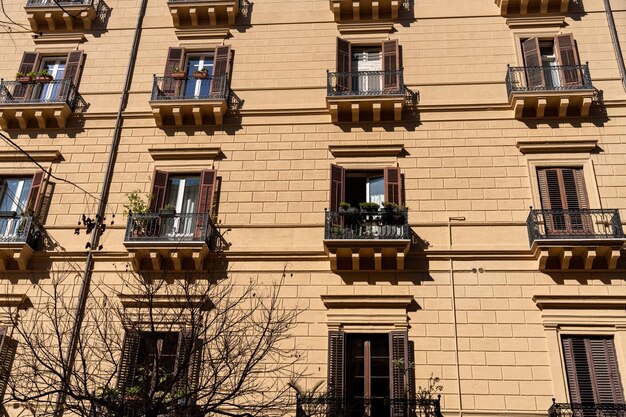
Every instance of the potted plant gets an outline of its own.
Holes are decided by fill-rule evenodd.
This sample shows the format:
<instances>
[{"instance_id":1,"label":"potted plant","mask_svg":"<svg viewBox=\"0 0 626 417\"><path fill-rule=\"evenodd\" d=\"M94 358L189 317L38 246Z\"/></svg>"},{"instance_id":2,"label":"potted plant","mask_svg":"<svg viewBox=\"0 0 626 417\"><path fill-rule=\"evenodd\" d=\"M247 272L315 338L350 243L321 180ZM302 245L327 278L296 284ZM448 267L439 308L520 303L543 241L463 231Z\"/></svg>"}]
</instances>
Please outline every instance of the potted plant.
<instances>
[{"instance_id":1,"label":"potted plant","mask_svg":"<svg viewBox=\"0 0 626 417\"><path fill-rule=\"evenodd\" d=\"M177 213L176 212L175 207L171 204L166 204L163 208L159 209L159 213L160 215L165 217L172 216Z\"/></svg>"},{"instance_id":2,"label":"potted plant","mask_svg":"<svg viewBox=\"0 0 626 417\"><path fill-rule=\"evenodd\" d=\"M32 82L32 78L30 74L32 74L32 72L30 72L27 74L21 73L23 72L17 72L16 75L16 79L19 83L23 84L27 84Z\"/></svg>"},{"instance_id":3,"label":"potted plant","mask_svg":"<svg viewBox=\"0 0 626 417\"><path fill-rule=\"evenodd\" d=\"M359 204L362 211L369 213L377 213L379 208L379 204L371 202L363 202Z\"/></svg>"},{"instance_id":4,"label":"potted plant","mask_svg":"<svg viewBox=\"0 0 626 417\"><path fill-rule=\"evenodd\" d=\"M172 70L171 75L173 79L178 80L183 80L187 78L187 76L185 72L178 67L176 66L172 68Z\"/></svg>"},{"instance_id":5,"label":"potted plant","mask_svg":"<svg viewBox=\"0 0 626 417\"><path fill-rule=\"evenodd\" d=\"M44 69L37 73L36 80L37 83L44 84L49 83L53 81L53 76L48 73L48 70Z\"/></svg>"},{"instance_id":6,"label":"potted plant","mask_svg":"<svg viewBox=\"0 0 626 417\"><path fill-rule=\"evenodd\" d=\"M206 68L200 68L199 70L193 71L193 74L194 78L199 79L207 79L208 77L208 69Z\"/></svg>"},{"instance_id":7,"label":"potted plant","mask_svg":"<svg viewBox=\"0 0 626 417\"><path fill-rule=\"evenodd\" d=\"M384 225L396 225L396 219L398 212L398 204L391 202L382 202L382 214L381 218Z\"/></svg>"}]
</instances>

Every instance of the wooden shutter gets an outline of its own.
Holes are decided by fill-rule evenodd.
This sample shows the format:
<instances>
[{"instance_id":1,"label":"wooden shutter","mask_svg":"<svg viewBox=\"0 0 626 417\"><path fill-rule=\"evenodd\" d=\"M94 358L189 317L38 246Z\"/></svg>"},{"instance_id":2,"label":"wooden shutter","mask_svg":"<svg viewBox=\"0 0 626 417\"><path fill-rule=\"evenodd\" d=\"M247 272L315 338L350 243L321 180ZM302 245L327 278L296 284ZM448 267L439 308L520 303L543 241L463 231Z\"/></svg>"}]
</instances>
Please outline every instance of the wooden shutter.
<instances>
[{"instance_id":1,"label":"wooden shutter","mask_svg":"<svg viewBox=\"0 0 626 417\"><path fill-rule=\"evenodd\" d=\"M566 67L567 68L562 68L561 73L562 78L561 83L562 85L571 86L581 85L582 79L580 71L578 67L579 64L577 51L575 41L572 34L567 34L565 35L557 35L554 39L554 49L559 65Z\"/></svg>"},{"instance_id":2,"label":"wooden shutter","mask_svg":"<svg viewBox=\"0 0 626 417\"><path fill-rule=\"evenodd\" d=\"M174 383L174 390L188 394L185 398L187 402L186 405L190 405L195 399L198 388L200 369L202 341L197 338L197 334L192 330L182 328L179 333L178 343L174 373L175 380Z\"/></svg>"},{"instance_id":3,"label":"wooden shutter","mask_svg":"<svg viewBox=\"0 0 626 417\"><path fill-rule=\"evenodd\" d=\"M119 371L117 384L117 388L123 398L126 389L134 386L138 355L141 339L141 334L139 331L131 329L126 329L120 360Z\"/></svg>"},{"instance_id":4,"label":"wooden shutter","mask_svg":"<svg viewBox=\"0 0 626 417\"><path fill-rule=\"evenodd\" d=\"M337 73L336 86L339 91L347 91L351 90L351 70L352 72L351 63L352 63L351 56L351 43L348 41L341 38L337 38L337 44L336 71Z\"/></svg>"},{"instance_id":5,"label":"wooden shutter","mask_svg":"<svg viewBox=\"0 0 626 417\"><path fill-rule=\"evenodd\" d=\"M170 47L169 49L164 71L164 78L162 88L162 94L166 96L176 96L182 87L180 81L172 79L171 77L174 67L177 67L184 71L185 53L185 48L180 48Z\"/></svg>"},{"instance_id":6,"label":"wooden shutter","mask_svg":"<svg viewBox=\"0 0 626 417\"><path fill-rule=\"evenodd\" d=\"M198 213L207 213L211 214L213 211L213 207L214 195L216 187L217 171L215 170L203 170L200 174L200 187L198 207Z\"/></svg>"},{"instance_id":7,"label":"wooden shutter","mask_svg":"<svg viewBox=\"0 0 626 417\"><path fill-rule=\"evenodd\" d=\"M523 57L526 70L526 79L528 87L541 87L545 86L545 80L544 71L542 68L542 63L538 38L529 38L522 42Z\"/></svg>"},{"instance_id":8,"label":"wooden shutter","mask_svg":"<svg viewBox=\"0 0 626 417\"><path fill-rule=\"evenodd\" d=\"M33 177L29 194L27 201L27 205L25 208L25 212L29 214L37 214L41 205L42 197L44 193L45 187L45 181L46 175L45 171L41 170L35 173Z\"/></svg>"},{"instance_id":9,"label":"wooden shutter","mask_svg":"<svg viewBox=\"0 0 626 417\"><path fill-rule=\"evenodd\" d=\"M337 212L339 208L339 204L344 201L345 197L345 168L335 165L331 165L330 193L329 211L333 212Z\"/></svg>"},{"instance_id":10,"label":"wooden shutter","mask_svg":"<svg viewBox=\"0 0 626 417\"><path fill-rule=\"evenodd\" d=\"M576 403L624 403L624 398L613 339L606 337L567 336L562 338L565 365L571 402Z\"/></svg>"},{"instance_id":11,"label":"wooden shutter","mask_svg":"<svg viewBox=\"0 0 626 417\"><path fill-rule=\"evenodd\" d=\"M389 333L389 344L390 360L389 364L390 370L390 397L395 400L391 405L391 413L392 417L397 416L404 416L405 405L404 402L407 398L408 390L407 371L409 366L408 353L408 331L404 330L400 331L393 331Z\"/></svg>"},{"instance_id":12,"label":"wooden shutter","mask_svg":"<svg viewBox=\"0 0 626 417\"><path fill-rule=\"evenodd\" d=\"M344 399L345 375L345 333L342 331L329 331L328 344L328 377L327 381L328 393L333 401L334 403Z\"/></svg>"},{"instance_id":13,"label":"wooden shutter","mask_svg":"<svg viewBox=\"0 0 626 417\"><path fill-rule=\"evenodd\" d=\"M84 61L85 56L82 50L77 50L69 53L66 62L66 66L64 74L64 80L69 80L75 85L73 86L78 86L81 71Z\"/></svg>"},{"instance_id":14,"label":"wooden shutter","mask_svg":"<svg viewBox=\"0 0 626 417\"><path fill-rule=\"evenodd\" d=\"M155 171L155 177L153 186L150 206L150 210L154 213L165 206L166 191L168 183L169 173L162 171Z\"/></svg>"},{"instance_id":15,"label":"wooden shutter","mask_svg":"<svg viewBox=\"0 0 626 417\"><path fill-rule=\"evenodd\" d=\"M395 92L399 91L400 85L400 79L398 71L400 69L399 56L399 45L397 40L382 41L383 69L384 73L383 80L383 87L386 92Z\"/></svg>"},{"instance_id":16,"label":"wooden shutter","mask_svg":"<svg viewBox=\"0 0 626 417\"><path fill-rule=\"evenodd\" d=\"M15 356L17 347L17 341L7 335L7 328L5 327L0 328L0 401L2 400L7 388L11 370Z\"/></svg>"},{"instance_id":17,"label":"wooden shutter","mask_svg":"<svg viewBox=\"0 0 626 417\"><path fill-rule=\"evenodd\" d=\"M25 75L35 70L40 58L38 52L24 52L18 71L23 73ZM29 96L32 92L33 88L33 84L17 84L12 93L13 98L24 98Z\"/></svg>"},{"instance_id":18,"label":"wooden shutter","mask_svg":"<svg viewBox=\"0 0 626 417\"><path fill-rule=\"evenodd\" d=\"M216 46L214 54L214 63L210 94L212 97L225 98L228 86L228 80L230 72L231 50L230 44L225 46Z\"/></svg>"},{"instance_id":19,"label":"wooden shutter","mask_svg":"<svg viewBox=\"0 0 626 417\"><path fill-rule=\"evenodd\" d=\"M554 212L544 214L547 232L558 233L593 233L593 222L589 213L584 210L589 208L582 168L544 168L538 170L538 179L542 208L546 210L556 210Z\"/></svg>"},{"instance_id":20,"label":"wooden shutter","mask_svg":"<svg viewBox=\"0 0 626 417\"><path fill-rule=\"evenodd\" d=\"M398 205L402 205L402 186L401 173L399 167L386 167L384 170L384 181L385 197L385 201L395 203Z\"/></svg>"}]
</instances>

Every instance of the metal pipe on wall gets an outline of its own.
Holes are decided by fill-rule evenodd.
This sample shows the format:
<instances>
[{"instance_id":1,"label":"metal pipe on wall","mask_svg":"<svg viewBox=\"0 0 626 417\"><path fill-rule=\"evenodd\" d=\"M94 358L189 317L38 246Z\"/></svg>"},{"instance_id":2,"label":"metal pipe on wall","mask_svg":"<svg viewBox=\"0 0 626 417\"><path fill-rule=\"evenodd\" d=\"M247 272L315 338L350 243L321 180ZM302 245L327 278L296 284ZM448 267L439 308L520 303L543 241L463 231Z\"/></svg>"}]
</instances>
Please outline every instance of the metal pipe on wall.
<instances>
[{"instance_id":1,"label":"metal pipe on wall","mask_svg":"<svg viewBox=\"0 0 626 417\"><path fill-rule=\"evenodd\" d=\"M616 28L612 10L610 0L604 0L604 3L609 29L611 36L613 45L615 52L622 83L624 89L626 92L626 69L622 52Z\"/></svg>"}]
</instances>

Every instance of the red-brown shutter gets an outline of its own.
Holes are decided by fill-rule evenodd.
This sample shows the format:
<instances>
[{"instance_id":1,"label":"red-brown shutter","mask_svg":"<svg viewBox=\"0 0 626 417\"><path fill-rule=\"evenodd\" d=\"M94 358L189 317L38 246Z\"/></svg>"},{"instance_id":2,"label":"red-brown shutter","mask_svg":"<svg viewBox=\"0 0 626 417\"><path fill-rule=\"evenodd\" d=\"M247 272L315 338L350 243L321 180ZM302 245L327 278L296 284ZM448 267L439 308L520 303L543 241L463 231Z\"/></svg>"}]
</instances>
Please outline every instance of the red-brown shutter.
<instances>
[{"instance_id":1,"label":"red-brown shutter","mask_svg":"<svg viewBox=\"0 0 626 417\"><path fill-rule=\"evenodd\" d=\"M163 171L155 171L155 177L152 192L150 207L151 211L154 213L165 206L166 191L168 182L169 174Z\"/></svg>"},{"instance_id":2,"label":"red-brown shutter","mask_svg":"<svg viewBox=\"0 0 626 417\"><path fill-rule=\"evenodd\" d=\"M390 40L382 42L383 67L384 75L383 77L384 83L383 87L386 92L397 92L400 87L399 75L398 70L400 69L399 56L399 45L397 40Z\"/></svg>"},{"instance_id":3,"label":"red-brown shutter","mask_svg":"<svg viewBox=\"0 0 626 417\"><path fill-rule=\"evenodd\" d=\"M345 364L344 360L345 356L345 333L342 331L329 331L328 344L328 377L327 381L328 393L332 399L338 402L344 398L345 380Z\"/></svg>"},{"instance_id":4,"label":"red-brown shutter","mask_svg":"<svg viewBox=\"0 0 626 417\"><path fill-rule=\"evenodd\" d=\"M190 329L181 329L179 333L174 374L174 390L183 393L190 395L184 398L186 401L193 401L195 392L197 389L200 369L201 347L196 333ZM185 405L190 405L189 402Z\"/></svg>"},{"instance_id":5,"label":"red-brown shutter","mask_svg":"<svg viewBox=\"0 0 626 417\"><path fill-rule=\"evenodd\" d=\"M32 182L27 201L27 205L25 208L25 212L29 214L37 214L41 205L42 197L44 193L45 186L44 181L46 177L45 171L41 170L36 172L33 176Z\"/></svg>"},{"instance_id":6,"label":"red-brown shutter","mask_svg":"<svg viewBox=\"0 0 626 417\"><path fill-rule=\"evenodd\" d=\"M34 72L39 61L39 54L36 52L24 52L18 71L26 75L30 72ZM17 84L12 93L13 98L23 98L28 96L32 93L33 85L31 84Z\"/></svg>"},{"instance_id":7,"label":"red-brown shutter","mask_svg":"<svg viewBox=\"0 0 626 417\"><path fill-rule=\"evenodd\" d=\"M64 74L64 80L69 80L75 85L73 86L78 86L81 71L84 61L85 56L82 50L77 50L69 53L66 62L66 66Z\"/></svg>"},{"instance_id":8,"label":"red-brown shutter","mask_svg":"<svg viewBox=\"0 0 626 417\"><path fill-rule=\"evenodd\" d=\"M522 46L524 62L526 68L527 87L543 87L545 84L544 72L542 68L542 63L538 38L529 38L522 42Z\"/></svg>"},{"instance_id":9,"label":"red-brown shutter","mask_svg":"<svg viewBox=\"0 0 626 417\"><path fill-rule=\"evenodd\" d=\"M175 96L182 86L180 81L172 79L171 75L175 67L179 68L182 71L184 71L185 53L185 49L183 48L169 47L168 53L164 71L164 78L162 88L163 95L168 96Z\"/></svg>"},{"instance_id":10,"label":"red-brown shutter","mask_svg":"<svg viewBox=\"0 0 626 417\"><path fill-rule=\"evenodd\" d=\"M228 86L228 80L230 73L231 49L230 45L224 46L216 46L214 54L214 63L210 94L212 97L221 98L225 98Z\"/></svg>"},{"instance_id":11,"label":"red-brown shutter","mask_svg":"<svg viewBox=\"0 0 626 417\"><path fill-rule=\"evenodd\" d=\"M623 389L619 372L613 338L607 337L566 336L562 338L565 365L571 402L576 403L624 403Z\"/></svg>"},{"instance_id":12,"label":"red-brown shutter","mask_svg":"<svg viewBox=\"0 0 626 417\"><path fill-rule=\"evenodd\" d=\"M123 396L127 388L133 387L135 384L135 377L139 350L141 339L141 334L139 331L131 329L126 329L120 360L118 380L117 381L117 388L120 394Z\"/></svg>"},{"instance_id":13,"label":"red-brown shutter","mask_svg":"<svg viewBox=\"0 0 626 417\"><path fill-rule=\"evenodd\" d=\"M0 330L0 401L2 400L6 391L17 347L17 341L8 336L6 327L2 327Z\"/></svg>"},{"instance_id":14,"label":"red-brown shutter","mask_svg":"<svg viewBox=\"0 0 626 417\"><path fill-rule=\"evenodd\" d=\"M579 65L578 56L575 41L572 34L568 34L564 35L557 35L554 39L554 48L559 65L566 67L562 69L562 84L570 86L575 85L580 85L582 80L580 72L577 66Z\"/></svg>"},{"instance_id":15,"label":"red-brown shutter","mask_svg":"<svg viewBox=\"0 0 626 417\"><path fill-rule=\"evenodd\" d=\"M345 168L335 165L331 164L330 192L329 210L332 212L336 212L339 208L339 204L344 201L345 197Z\"/></svg>"},{"instance_id":16,"label":"red-brown shutter","mask_svg":"<svg viewBox=\"0 0 626 417\"><path fill-rule=\"evenodd\" d=\"M397 416L404 416L405 405L403 401L407 399L408 393L407 375L409 370L408 351L408 331L404 330L400 331L393 331L389 333L389 345L390 359L389 364L390 370L389 372L391 381L390 388L390 397L395 400L391 405L391 413L392 417Z\"/></svg>"},{"instance_id":17,"label":"red-brown shutter","mask_svg":"<svg viewBox=\"0 0 626 417\"><path fill-rule=\"evenodd\" d=\"M546 210L556 210L556 212L545 216L546 227L548 232L587 233L593 232L593 222L591 216L584 210L589 208L589 204L584 181L582 168L545 168L538 170L538 177L542 208ZM563 215L559 210L564 210Z\"/></svg>"},{"instance_id":18,"label":"red-brown shutter","mask_svg":"<svg viewBox=\"0 0 626 417\"><path fill-rule=\"evenodd\" d=\"M215 193L216 186L217 170L203 170L200 174L200 188L198 206L197 213L207 213L211 214L213 210L214 193Z\"/></svg>"},{"instance_id":19,"label":"red-brown shutter","mask_svg":"<svg viewBox=\"0 0 626 417\"><path fill-rule=\"evenodd\" d=\"M385 201L394 203L398 205L402 205L402 186L401 173L399 167L386 167L384 170L384 179L385 197Z\"/></svg>"},{"instance_id":20,"label":"red-brown shutter","mask_svg":"<svg viewBox=\"0 0 626 417\"><path fill-rule=\"evenodd\" d=\"M337 38L337 45L336 68L337 75L336 84L337 89L341 91L347 91L351 89L351 70L352 72L351 63L351 43L341 38Z\"/></svg>"}]
</instances>

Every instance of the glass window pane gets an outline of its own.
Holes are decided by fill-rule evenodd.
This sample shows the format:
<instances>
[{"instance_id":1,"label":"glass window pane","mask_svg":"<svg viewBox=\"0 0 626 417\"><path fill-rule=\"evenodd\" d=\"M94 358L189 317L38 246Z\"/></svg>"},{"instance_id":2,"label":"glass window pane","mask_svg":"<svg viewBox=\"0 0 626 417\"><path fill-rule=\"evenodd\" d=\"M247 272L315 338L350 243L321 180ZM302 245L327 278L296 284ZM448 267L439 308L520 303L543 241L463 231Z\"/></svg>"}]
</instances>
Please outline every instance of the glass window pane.
<instances>
[{"instance_id":1,"label":"glass window pane","mask_svg":"<svg viewBox=\"0 0 626 417\"><path fill-rule=\"evenodd\" d=\"M375 203L380 204L384 201L384 177L372 177L368 179L369 188L369 192L368 201Z\"/></svg>"}]
</instances>

